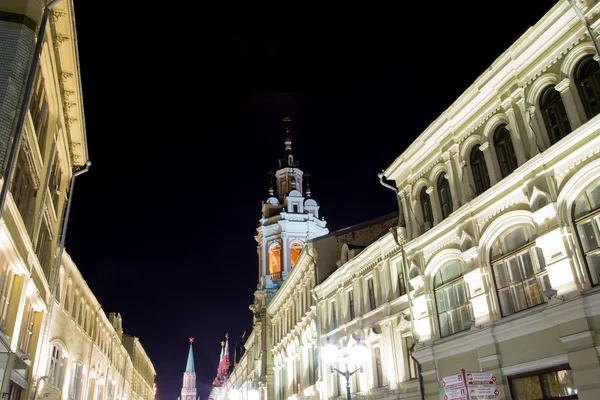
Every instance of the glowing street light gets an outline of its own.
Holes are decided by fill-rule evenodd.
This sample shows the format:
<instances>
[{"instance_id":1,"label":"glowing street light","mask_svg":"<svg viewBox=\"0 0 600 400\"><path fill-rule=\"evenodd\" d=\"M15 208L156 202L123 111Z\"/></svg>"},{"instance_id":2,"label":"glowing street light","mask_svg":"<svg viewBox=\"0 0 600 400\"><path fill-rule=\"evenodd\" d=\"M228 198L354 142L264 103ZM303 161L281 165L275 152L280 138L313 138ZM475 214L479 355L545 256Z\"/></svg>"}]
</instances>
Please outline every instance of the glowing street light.
<instances>
[{"instance_id":1,"label":"glowing street light","mask_svg":"<svg viewBox=\"0 0 600 400\"><path fill-rule=\"evenodd\" d=\"M346 348L343 355L339 348L335 344L329 343L323 347L322 354L323 362L330 367L330 371L338 373L346 378L346 382L347 400L351 400L350 377L356 373L363 370L363 365L367 362L369 355L369 350L365 343L359 340L355 340L355 343ZM334 366L338 362L343 363L345 367L343 371ZM350 370L350 368L355 368L354 370Z\"/></svg>"}]
</instances>

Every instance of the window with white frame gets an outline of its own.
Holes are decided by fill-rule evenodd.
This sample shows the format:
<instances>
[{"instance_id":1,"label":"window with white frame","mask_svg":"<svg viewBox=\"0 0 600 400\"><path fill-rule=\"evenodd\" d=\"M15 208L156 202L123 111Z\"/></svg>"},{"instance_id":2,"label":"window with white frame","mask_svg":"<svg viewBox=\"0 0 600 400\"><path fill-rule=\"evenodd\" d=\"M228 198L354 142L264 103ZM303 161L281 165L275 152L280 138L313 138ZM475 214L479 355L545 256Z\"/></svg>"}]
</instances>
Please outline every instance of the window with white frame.
<instances>
[{"instance_id":1,"label":"window with white frame","mask_svg":"<svg viewBox=\"0 0 600 400\"><path fill-rule=\"evenodd\" d=\"M374 380L374 387L378 388L384 386L382 365L381 352L379 347L375 347L374 350L374 372L373 376Z\"/></svg>"},{"instance_id":2,"label":"window with white frame","mask_svg":"<svg viewBox=\"0 0 600 400\"><path fill-rule=\"evenodd\" d=\"M561 95L555 88L554 86L548 86L542 93L540 97L540 107L550 142L553 144L557 142L571 132L571 128L570 124Z\"/></svg>"},{"instance_id":3,"label":"window with white frame","mask_svg":"<svg viewBox=\"0 0 600 400\"><path fill-rule=\"evenodd\" d=\"M507 316L519 311L536 306L545 301L543 294L544 290L551 287L548 275L540 251L532 240L528 231L522 227L511 231L497 239L494 243L491 250L491 262L502 315Z\"/></svg>"},{"instance_id":4,"label":"window with white frame","mask_svg":"<svg viewBox=\"0 0 600 400\"><path fill-rule=\"evenodd\" d=\"M0 330L4 331L9 307L10 298L12 294L13 285L14 281L14 273L7 260L4 254L0 254Z\"/></svg>"},{"instance_id":5,"label":"window with white frame","mask_svg":"<svg viewBox=\"0 0 600 400\"><path fill-rule=\"evenodd\" d=\"M473 319L472 307L469 301L467 286L462 277L466 272L466 265L461 261L455 260L447 263L441 266L435 276L434 283L436 303L441 336L444 337L467 329L465 321Z\"/></svg>"},{"instance_id":6,"label":"window with white frame","mask_svg":"<svg viewBox=\"0 0 600 400\"><path fill-rule=\"evenodd\" d=\"M81 400L82 386L83 364L76 362L71 363L71 376L69 392L69 398L75 400Z\"/></svg>"},{"instance_id":7,"label":"window with white frame","mask_svg":"<svg viewBox=\"0 0 600 400\"><path fill-rule=\"evenodd\" d=\"M31 340L31 336L33 332L34 316L34 310L31 302L28 297L25 302L24 312L23 313L18 343L18 348L24 353L28 353Z\"/></svg>"},{"instance_id":8,"label":"window with white frame","mask_svg":"<svg viewBox=\"0 0 600 400\"><path fill-rule=\"evenodd\" d=\"M406 282L404 278L404 275L402 262L397 262L396 265L397 272L396 274L397 278L398 292L398 297L402 296L406 294Z\"/></svg>"},{"instance_id":9,"label":"window with white frame","mask_svg":"<svg viewBox=\"0 0 600 400\"><path fill-rule=\"evenodd\" d=\"M452 200L449 183L445 173L441 173L437 180L437 187L440 205L442 215L442 219L446 218L452 213L453 209L453 205Z\"/></svg>"},{"instance_id":10,"label":"window with white frame","mask_svg":"<svg viewBox=\"0 0 600 400\"><path fill-rule=\"evenodd\" d=\"M48 378L46 382L55 388L60 390L62 386L62 382L64 373L64 356L62 348L55 344L51 344L51 352Z\"/></svg>"},{"instance_id":11,"label":"window with white frame","mask_svg":"<svg viewBox=\"0 0 600 400\"><path fill-rule=\"evenodd\" d=\"M580 246L585 258L585 263L589 272L592 285L596 285L600 284L600 178L588 186L580 195L576 200L573 209L573 221L576 227Z\"/></svg>"}]
</instances>

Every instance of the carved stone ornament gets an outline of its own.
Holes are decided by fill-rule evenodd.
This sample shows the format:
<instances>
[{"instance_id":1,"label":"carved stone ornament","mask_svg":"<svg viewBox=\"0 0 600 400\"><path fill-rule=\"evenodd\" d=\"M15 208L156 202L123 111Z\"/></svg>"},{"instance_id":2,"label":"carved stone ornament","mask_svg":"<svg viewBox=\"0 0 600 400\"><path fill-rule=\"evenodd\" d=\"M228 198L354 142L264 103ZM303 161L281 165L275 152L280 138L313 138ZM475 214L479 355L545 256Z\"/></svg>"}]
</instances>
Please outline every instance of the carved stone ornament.
<instances>
[{"instance_id":1,"label":"carved stone ornament","mask_svg":"<svg viewBox=\"0 0 600 400\"><path fill-rule=\"evenodd\" d=\"M62 83L67 82L65 81L74 77L73 73L67 72L61 72L59 76L59 82Z\"/></svg>"},{"instance_id":2,"label":"carved stone ornament","mask_svg":"<svg viewBox=\"0 0 600 400\"><path fill-rule=\"evenodd\" d=\"M76 93L73 91L67 90L63 90L63 96L65 100L70 100L71 96L72 96Z\"/></svg>"},{"instance_id":3,"label":"carved stone ornament","mask_svg":"<svg viewBox=\"0 0 600 400\"><path fill-rule=\"evenodd\" d=\"M67 14L64 12L56 10L52 10L49 16L50 17L50 21L53 23L57 22L60 18L65 16Z\"/></svg>"},{"instance_id":4,"label":"carved stone ornament","mask_svg":"<svg viewBox=\"0 0 600 400\"><path fill-rule=\"evenodd\" d=\"M70 38L65 35L58 34L54 35L54 47L56 48L60 48L65 41L70 40L68 39Z\"/></svg>"}]
</instances>

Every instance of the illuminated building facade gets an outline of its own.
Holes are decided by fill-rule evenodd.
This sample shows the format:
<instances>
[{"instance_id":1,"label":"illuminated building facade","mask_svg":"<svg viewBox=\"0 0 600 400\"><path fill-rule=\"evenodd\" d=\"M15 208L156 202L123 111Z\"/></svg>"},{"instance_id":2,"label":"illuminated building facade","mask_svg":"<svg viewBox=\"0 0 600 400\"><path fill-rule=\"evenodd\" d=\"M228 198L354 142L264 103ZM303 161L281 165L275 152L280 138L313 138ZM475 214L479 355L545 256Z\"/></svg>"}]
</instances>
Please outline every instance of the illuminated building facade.
<instances>
[{"instance_id":1,"label":"illuminated building facade","mask_svg":"<svg viewBox=\"0 0 600 400\"><path fill-rule=\"evenodd\" d=\"M153 400L155 396L155 380L156 372L150 359L143 347L138 337L123 333L122 338L122 342L133 364L133 371L130 386L130 394L129 398L132 400Z\"/></svg>"},{"instance_id":2,"label":"illuminated building facade","mask_svg":"<svg viewBox=\"0 0 600 400\"><path fill-rule=\"evenodd\" d=\"M68 191L75 171L84 171L88 158L72 0L61 0L49 15L37 68L34 72L30 101L26 107L21 106L36 41L36 35L40 29L45 2L33 1L7 0L0 4L0 145L0 166L4 174L20 111L24 111L22 134L7 197L2 212L0 232L0 391L4 399L32 398L31 389L47 374L46 351L49 312L54 302L52 290L59 264L57 257L62 230L61 223L69 196Z\"/></svg>"},{"instance_id":3,"label":"illuminated building facade","mask_svg":"<svg viewBox=\"0 0 600 400\"><path fill-rule=\"evenodd\" d=\"M272 349L273 345L273 322L266 308L292 272L307 241L328 233L325 221L319 217L319 205L312 197L308 176L299 167L299 163L292 153L292 142L290 130L290 120L285 117L285 150L284 157L279 160L279 168L274 174L270 174L268 198L262 205L262 214L255 238L257 242L259 283L254 302L250 307L253 312L253 329L244 344L245 351L239 362L235 365L224 387L225 391L235 386L246 397L251 390L257 391L260 400L274 398L274 375Z\"/></svg>"},{"instance_id":4,"label":"illuminated building facade","mask_svg":"<svg viewBox=\"0 0 600 400\"><path fill-rule=\"evenodd\" d=\"M559 2L531 27L384 171L385 176L396 183L406 224L399 231L399 239L403 241L411 289L412 312L397 314L393 304L404 302L405 294L389 302L391 331L384 326L372 335L393 336L396 353L381 352L383 384L394 387L392 361L396 360L396 375L406 362L399 359L405 330L410 330L419 341L413 354L420 364L426 400L437 399L440 378L465 370L490 372L496 376L500 399L558 398L600 399L600 291L600 116L600 68L592 40L572 6L579 7L594 31L600 24L597 0ZM383 277L379 282L381 298L394 292L394 279ZM388 238L389 250L394 247Z\"/></svg>"}]
</instances>

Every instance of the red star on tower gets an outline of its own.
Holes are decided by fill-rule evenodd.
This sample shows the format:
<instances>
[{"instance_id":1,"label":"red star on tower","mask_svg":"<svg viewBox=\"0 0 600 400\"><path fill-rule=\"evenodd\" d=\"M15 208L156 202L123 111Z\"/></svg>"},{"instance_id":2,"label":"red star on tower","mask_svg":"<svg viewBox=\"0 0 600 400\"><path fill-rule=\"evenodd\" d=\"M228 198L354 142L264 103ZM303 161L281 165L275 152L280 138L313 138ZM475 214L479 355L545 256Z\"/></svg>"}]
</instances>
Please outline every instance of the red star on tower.
<instances>
[{"instance_id":1,"label":"red star on tower","mask_svg":"<svg viewBox=\"0 0 600 400\"><path fill-rule=\"evenodd\" d=\"M192 337L189 338L190 343L193 343L194 342L194 338Z\"/></svg>"}]
</instances>

